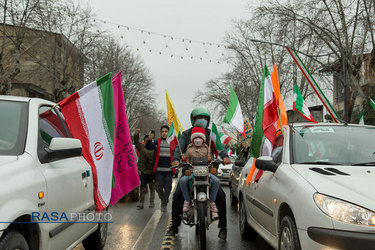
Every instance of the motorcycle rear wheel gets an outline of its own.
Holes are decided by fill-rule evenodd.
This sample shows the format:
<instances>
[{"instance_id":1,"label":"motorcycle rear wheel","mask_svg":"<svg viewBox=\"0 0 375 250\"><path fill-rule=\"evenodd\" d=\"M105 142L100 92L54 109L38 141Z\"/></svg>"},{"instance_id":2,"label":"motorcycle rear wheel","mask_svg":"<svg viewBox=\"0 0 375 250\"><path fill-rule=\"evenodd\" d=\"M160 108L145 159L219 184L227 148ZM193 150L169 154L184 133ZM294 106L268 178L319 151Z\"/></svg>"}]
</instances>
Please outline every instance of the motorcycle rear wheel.
<instances>
[{"instance_id":1,"label":"motorcycle rear wheel","mask_svg":"<svg viewBox=\"0 0 375 250\"><path fill-rule=\"evenodd\" d=\"M206 215L206 204L203 202L198 202L198 214L199 238L199 242L200 248L201 250L205 250L206 248L206 225L205 227L206 221L205 223Z\"/></svg>"}]
</instances>

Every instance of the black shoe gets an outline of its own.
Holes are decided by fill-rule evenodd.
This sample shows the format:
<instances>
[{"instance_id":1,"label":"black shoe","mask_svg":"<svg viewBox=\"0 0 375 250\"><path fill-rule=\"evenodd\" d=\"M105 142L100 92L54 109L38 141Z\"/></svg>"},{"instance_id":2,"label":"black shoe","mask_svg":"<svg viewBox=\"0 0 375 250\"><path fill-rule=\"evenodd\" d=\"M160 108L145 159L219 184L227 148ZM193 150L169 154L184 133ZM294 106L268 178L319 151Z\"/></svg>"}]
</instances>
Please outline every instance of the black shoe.
<instances>
[{"instance_id":1,"label":"black shoe","mask_svg":"<svg viewBox=\"0 0 375 250\"><path fill-rule=\"evenodd\" d=\"M137 204L137 209L140 210L144 208L144 205L143 204L139 204L138 206Z\"/></svg>"},{"instance_id":2,"label":"black shoe","mask_svg":"<svg viewBox=\"0 0 375 250\"><path fill-rule=\"evenodd\" d=\"M223 228L225 227L221 228L219 232L218 237L223 240L226 240L227 236L227 228Z\"/></svg>"},{"instance_id":3,"label":"black shoe","mask_svg":"<svg viewBox=\"0 0 375 250\"><path fill-rule=\"evenodd\" d=\"M174 226L171 226L167 232L166 231L166 236L176 236L174 235L178 233L178 227Z\"/></svg>"}]
</instances>

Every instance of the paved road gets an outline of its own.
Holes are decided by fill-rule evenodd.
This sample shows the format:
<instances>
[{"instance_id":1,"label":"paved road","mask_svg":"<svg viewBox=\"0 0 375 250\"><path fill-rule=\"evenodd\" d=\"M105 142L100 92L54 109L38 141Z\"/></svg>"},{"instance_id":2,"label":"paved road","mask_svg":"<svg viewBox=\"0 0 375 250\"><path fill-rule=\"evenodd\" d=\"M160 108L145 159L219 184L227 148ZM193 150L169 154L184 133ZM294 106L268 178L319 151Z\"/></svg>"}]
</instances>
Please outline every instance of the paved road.
<instances>
[{"instance_id":1,"label":"paved road","mask_svg":"<svg viewBox=\"0 0 375 250\"><path fill-rule=\"evenodd\" d=\"M147 201L143 210L137 210L136 206L137 202L126 200L118 203L109 210L113 216L114 223L109 224L109 229L107 241L105 249L130 249L134 250L153 249L161 249L167 225L170 220L171 200L168 208L168 212L164 213L160 212L160 204L159 199L156 199L156 208L148 208ZM253 240L242 240L239 233L237 208L230 207L228 198L229 196L229 190L227 186L223 186L227 196L228 235L226 242L217 237L219 230L217 227L217 222L212 223L207 234L207 249L224 250L229 249L233 250L248 249L261 250L259 249L269 250L274 249L259 237ZM178 233L175 238L170 240L173 247L172 249L197 249L197 241L194 227L191 228L185 225L181 225ZM73 250L82 250L83 248L81 244ZM146 195L146 202L148 197Z\"/></svg>"}]
</instances>

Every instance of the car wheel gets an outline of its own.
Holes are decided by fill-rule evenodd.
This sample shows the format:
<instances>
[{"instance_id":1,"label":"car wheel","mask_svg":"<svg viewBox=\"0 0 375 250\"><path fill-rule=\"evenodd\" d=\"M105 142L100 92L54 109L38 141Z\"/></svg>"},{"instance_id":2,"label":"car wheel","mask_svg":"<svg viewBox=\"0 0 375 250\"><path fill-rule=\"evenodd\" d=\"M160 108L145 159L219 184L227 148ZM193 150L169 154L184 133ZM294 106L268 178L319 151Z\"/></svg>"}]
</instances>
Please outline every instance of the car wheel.
<instances>
[{"instance_id":1,"label":"car wheel","mask_svg":"<svg viewBox=\"0 0 375 250\"><path fill-rule=\"evenodd\" d=\"M82 243L85 249L89 250L102 250L104 247L106 242L107 236L108 227L108 223L99 223L98 226L97 230L82 241Z\"/></svg>"},{"instance_id":2,"label":"car wheel","mask_svg":"<svg viewBox=\"0 0 375 250\"><path fill-rule=\"evenodd\" d=\"M280 225L279 244L279 249L282 250L301 250L298 236L297 229L293 220L290 216L284 216L282 220Z\"/></svg>"},{"instance_id":3,"label":"car wheel","mask_svg":"<svg viewBox=\"0 0 375 250\"><path fill-rule=\"evenodd\" d=\"M248 225L247 220L246 213L246 209L243 200L241 200L239 204L239 224L240 234L243 239L249 238L250 236L252 237L256 235L256 232Z\"/></svg>"},{"instance_id":4,"label":"car wheel","mask_svg":"<svg viewBox=\"0 0 375 250\"><path fill-rule=\"evenodd\" d=\"M0 243L0 249L10 249L29 250L29 247L27 242L23 235L17 231L9 231L11 232L7 233L1 238Z\"/></svg>"},{"instance_id":5,"label":"car wheel","mask_svg":"<svg viewBox=\"0 0 375 250\"><path fill-rule=\"evenodd\" d=\"M238 200L236 196L233 195L235 194L233 194L231 186L230 187L230 202L231 206L237 206L238 202Z\"/></svg>"}]
</instances>

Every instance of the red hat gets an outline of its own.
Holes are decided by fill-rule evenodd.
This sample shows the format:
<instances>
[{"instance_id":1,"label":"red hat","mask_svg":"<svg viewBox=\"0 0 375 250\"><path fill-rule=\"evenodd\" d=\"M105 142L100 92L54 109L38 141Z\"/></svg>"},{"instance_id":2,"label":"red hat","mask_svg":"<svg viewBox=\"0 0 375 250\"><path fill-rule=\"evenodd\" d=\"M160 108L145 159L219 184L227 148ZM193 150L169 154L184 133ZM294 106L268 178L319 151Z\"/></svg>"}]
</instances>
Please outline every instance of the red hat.
<instances>
[{"instance_id":1,"label":"red hat","mask_svg":"<svg viewBox=\"0 0 375 250\"><path fill-rule=\"evenodd\" d=\"M192 129L191 136L191 141L193 141L193 139L199 137L203 139L205 143L206 140L205 131L203 128L199 127L195 127Z\"/></svg>"}]
</instances>

